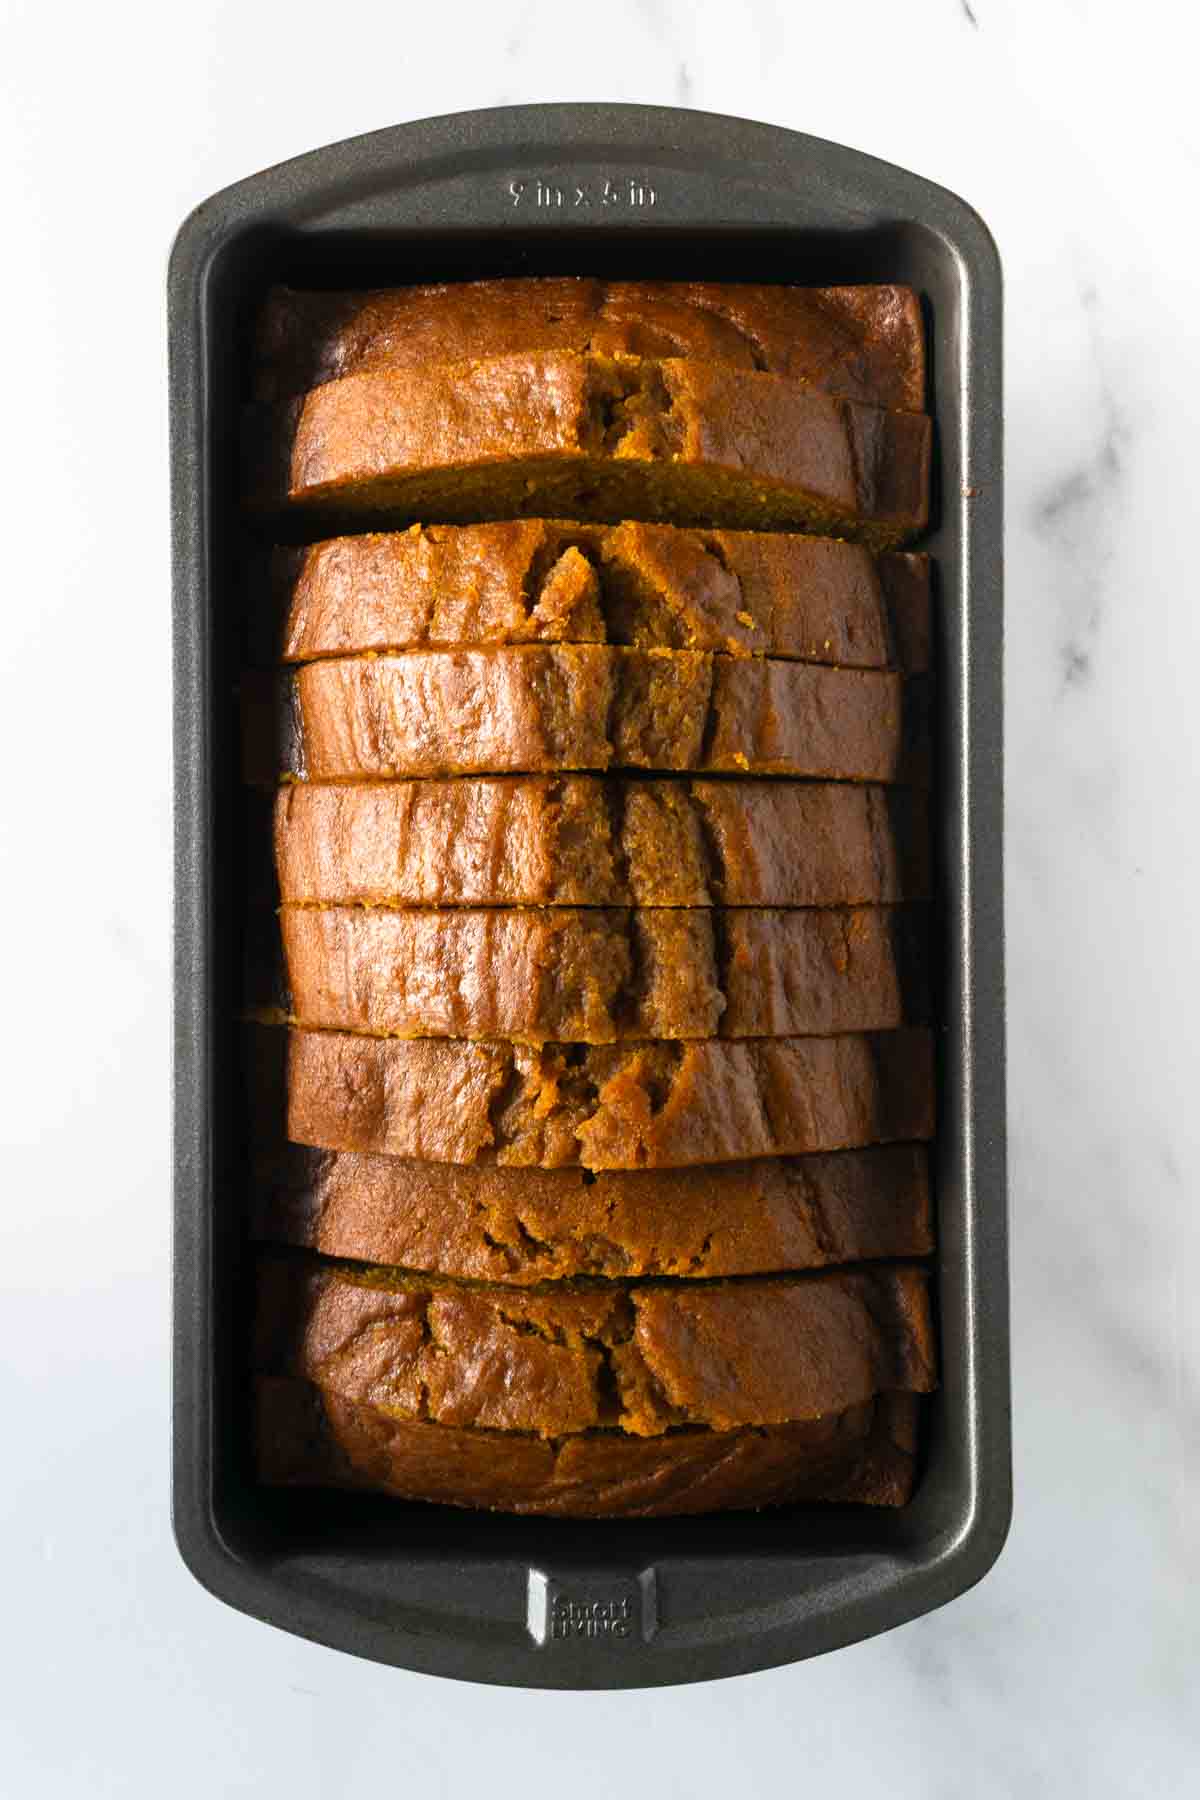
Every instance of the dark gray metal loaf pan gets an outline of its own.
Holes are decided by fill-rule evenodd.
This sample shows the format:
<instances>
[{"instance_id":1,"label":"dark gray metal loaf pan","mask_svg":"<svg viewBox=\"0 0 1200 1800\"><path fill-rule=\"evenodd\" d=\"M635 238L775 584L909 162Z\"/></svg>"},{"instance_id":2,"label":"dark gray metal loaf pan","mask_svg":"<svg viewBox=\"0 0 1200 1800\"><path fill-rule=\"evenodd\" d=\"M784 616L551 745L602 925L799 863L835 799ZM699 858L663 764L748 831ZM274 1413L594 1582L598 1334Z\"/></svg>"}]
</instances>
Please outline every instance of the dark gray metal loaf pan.
<instances>
[{"instance_id":1,"label":"dark gray metal loaf pan","mask_svg":"<svg viewBox=\"0 0 1200 1800\"><path fill-rule=\"evenodd\" d=\"M232 1606L298 1634L387 1663L471 1680L545 1687L605 1688L687 1682L764 1668L859 1640L946 1603L982 1577L1003 1546L1011 1507L1006 1224L1002 869L1001 280L995 248L979 217L947 191L872 158L786 130L685 111L614 105L550 105L477 112L418 122L322 149L241 182L200 205L181 228L169 276L176 736L174 1519L179 1549L196 1578ZM516 274L520 271L817 282L908 281L928 308L937 445L932 548L939 572L938 856L942 934L937 1292L943 1384L929 1408L918 1494L901 1513L803 1508L660 1522L567 1524L256 1487L251 1469L242 1316L245 1162L239 1119L238 982L243 908L235 690L241 643L237 446L249 320L270 281L334 287ZM598 1604L626 1628L557 1637L546 1625L555 1608Z\"/></svg>"}]
</instances>

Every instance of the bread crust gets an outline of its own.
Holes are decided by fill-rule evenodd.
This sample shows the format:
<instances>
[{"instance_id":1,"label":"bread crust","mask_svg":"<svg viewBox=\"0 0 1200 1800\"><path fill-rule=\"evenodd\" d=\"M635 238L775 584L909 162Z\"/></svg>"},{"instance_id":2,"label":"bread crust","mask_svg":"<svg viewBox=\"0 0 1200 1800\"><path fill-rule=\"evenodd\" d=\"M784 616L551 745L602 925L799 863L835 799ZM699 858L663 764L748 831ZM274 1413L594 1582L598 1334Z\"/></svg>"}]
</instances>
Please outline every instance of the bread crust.
<instances>
[{"instance_id":1,"label":"bread crust","mask_svg":"<svg viewBox=\"0 0 1200 1800\"><path fill-rule=\"evenodd\" d=\"M456 284L421 285L388 290L315 293L276 287L260 313L255 350L255 394L259 400L276 401L364 369L452 363L469 356L499 356L537 350L686 357L748 370L767 370L845 397L891 407L919 410L925 405L924 331L919 302L911 287L894 285L813 288L751 283L611 281L590 277L521 277Z\"/></svg>"},{"instance_id":2,"label":"bread crust","mask_svg":"<svg viewBox=\"0 0 1200 1800\"><path fill-rule=\"evenodd\" d=\"M267 1377L256 1380L256 1452L260 1479L270 1485L366 1489L406 1499L527 1514L575 1518L671 1516L808 1501L901 1506L911 1496L915 1467L917 1396L887 1393L864 1406L818 1420L725 1433L694 1429L643 1439L612 1431L579 1434L553 1442L528 1434L490 1432L400 1419L301 1381Z\"/></svg>"}]
</instances>

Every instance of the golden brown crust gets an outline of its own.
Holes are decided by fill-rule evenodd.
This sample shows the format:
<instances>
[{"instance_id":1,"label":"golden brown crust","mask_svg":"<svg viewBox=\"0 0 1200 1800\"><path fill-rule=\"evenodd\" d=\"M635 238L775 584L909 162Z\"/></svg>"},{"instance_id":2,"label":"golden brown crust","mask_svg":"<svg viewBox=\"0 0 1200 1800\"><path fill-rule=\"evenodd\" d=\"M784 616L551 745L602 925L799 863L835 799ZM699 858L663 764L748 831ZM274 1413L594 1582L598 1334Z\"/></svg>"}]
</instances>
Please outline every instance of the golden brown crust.
<instances>
[{"instance_id":1,"label":"golden brown crust","mask_svg":"<svg viewBox=\"0 0 1200 1800\"><path fill-rule=\"evenodd\" d=\"M681 781L572 776L404 781L345 785L287 784L275 800L274 842L280 895L285 902L456 905L820 906L921 900L931 894L929 825L924 794L907 789L786 781Z\"/></svg>"},{"instance_id":2,"label":"golden brown crust","mask_svg":"<svg viewBox=\"0 0 1200 1800\"><path fill-rule=\"evenodd\" d=\"M926 697L921 682L906 683L893 671L836 668L772 659L737 660L700 653L562 645L417 652L329 660L305 665L294 676L294 708L285 721L297 734L283 756L292 773L316 780L522 772L541 773L618 768L796 776L886 782L928 780Z\"/></svg>"},{"instance_id":3,"label":"golden brown crust","mask_svg":"<svg viewBox=\"0 0 1200 1800\"><path fill-rule=\"evenodd\" d=\"M365 369L451 363L469 356L499 356L537 350L690 358L750 370L768 370L833 394L890 407L920 411L925 402L924 330L918 299L911 288L894 285L813 288L751 283L607 281L592 277L523 277L354 292L302 292L279 286L271 291L260 315L255 350L255 397L272 402Z\"/></svg>"},{"instance_id":4,"label":"golden brown crust","mask_svg":"<svg viewBox=\"0 0 1200 1800\"><path fill-rule=\"evenodd\" d=\"M611 527L530 518L462 526L416 525L400 533L365 533L273 553L268 608L258 590L251 595L251 616L277 620L275 641L260 645L264 660L304 661L323 656L427 648L544 642L601 643L787 657L851 667L898 667L910 673L928 669L930 652L929 566L925 556L892 552L875 559L861 545L796 534L688 530L630 520Z\"/></svg>"},{"instance_id":5,"label":"golden brown crust","mask_svg":"<svg viewBox=\"0 0 1200 1800\"><path fill-rule=\"evenodd\" d=\"M550 1045L537 1048L490 1041L398 1040L299 1030L288 1033L288 1139L318 1148L382 1153L439 1162L544 1167L659 1168L858 1147L877 1142L924 1141L933 1135L932 1039L927 1030L906 1030L851 1036L586 1047Z\"/></svg>"},{"instance_id":6,"label":"golden brown crust","mask_svg":"<svg viewBox=\"0 0 1200 1800\"><path fill-rule=\"evenodd\" d=\"M822 1155L761 1160L680 1170L584 1172L417 1163L389 1156L313 1151L290 1145L257 1163L251 1228L257 1238L349 1258L475 1280L525 1285L584 1276L706 1278L821 1267L845 1262L926 1255L933 1246L927 1151L923 1146L908 1144Z\"/></svg>"},{"instance_id":7,"label":"golden brown crust","mask_svg":"<svg viewBox=\"0 0 1200 1800\"><path fill-rule=\"evenodd\" d=\"M284 908L280 914L291 1018L300 1025L405 1037L500 1038L535 1044L554 1041L596 1044L645 1039L760 1038L887 1029L928 1020L928 918L924 909L432 909Z\"/></svg>"},{"instance_id":8,"label":"golden brown crust","mask_svg":"<svg viewBox=\"0 0 1200 1800\"><path fill-rule=\"evenodd\" d=\"M305 1379L358 1404L386 1408L393 1416L556 1438L602 1427L647 1437L686 1425L725 1430L823 1417L866 1402L882 1391L928 1392L936 1384L926 1274L912 1265L722 1282L552 1284L536 1288L467 1284L358 1263L333 1264L276 1251L260 1257L254 1347L256 1372Z\"/></svg>"},{"instance_id":9,"label":"golden brown crust","mask_svg":"<svg viewBox=\"0 0 1200 1800\"><path fill-rule=\"evenodd\" d=\"M320 509L321 519L370 515L389 525L418 518L463 521L528 516L609 520L644 519L749 529L798 529L851 537L881 550L919 535L928 518L931 429L928 417L830 397L783 376L685 360L534 353L447 365L372 369L316 387L297 400L250 414L246 422L247 496L256 508Z\"/></svg>"},{"instance_id":10,"label":"golden brown crust","mask_svg":"<svg viewBox=\"0 0 1200 1800\"><path fill-rule=\"evenodd\" d=\"M360 1488L404 1498L530 1514L582 1518L676 1515L808 1501L903 1505L912 1494L919 1398L895 1393L825 1419L725 1433L697 1429L641 1439L617 1432L584 1433L553 1443L539 1437L401 1420L301 1381L266 1377L256 1381L256 1450L260 1479L272 1485Z\"/></svg>"}]
</instances>

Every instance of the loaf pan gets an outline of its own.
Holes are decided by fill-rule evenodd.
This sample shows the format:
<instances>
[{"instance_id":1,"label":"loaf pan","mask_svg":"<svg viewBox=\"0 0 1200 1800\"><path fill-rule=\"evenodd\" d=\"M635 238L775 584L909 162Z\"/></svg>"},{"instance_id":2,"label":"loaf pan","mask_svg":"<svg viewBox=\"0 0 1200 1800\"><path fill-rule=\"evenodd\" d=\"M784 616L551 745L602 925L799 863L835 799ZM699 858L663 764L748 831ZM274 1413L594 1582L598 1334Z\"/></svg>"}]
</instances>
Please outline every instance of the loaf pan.
<instances>
[{"instance_id":1,"label":"loaf pan","mask_svg":"<svg viewBox=\"0 0 1200 1800\"><path fill-rule=\"evenodd\" d=\"M184 1561L204 1586L237 1609L299 1635L389 1664L476 1681L551 1688L616 1688L707 1680L800 1659L873 1635L954 1599L986 1573L1004 1543L1011 1507L1006 1224L1002 866L1001 275L991 236L973 211L949 192L885 163L801 134L720 116L626 105L544 105L467 113L408 124L319 150L232 186L197 207L176 238L169 278L175 648L174 1529ZM244 602L239 581L238 424L246 387L248 326L269 283L339 287L520 274L567 273L808 283L907 281L922 294L929 328L937 446L933 526L928 542L938 566L938 869L942 933L937 1291L943 1385L927 1409L918 1492L902 1511L801 1507L687 1520L579 1523L522 1519L346 1495L263 1491L253 1481L242 1313L249 1247L245 1230L246 1157L239 1124L238 985L244 903L235 699Z\"/></svg>"}]
</instances>

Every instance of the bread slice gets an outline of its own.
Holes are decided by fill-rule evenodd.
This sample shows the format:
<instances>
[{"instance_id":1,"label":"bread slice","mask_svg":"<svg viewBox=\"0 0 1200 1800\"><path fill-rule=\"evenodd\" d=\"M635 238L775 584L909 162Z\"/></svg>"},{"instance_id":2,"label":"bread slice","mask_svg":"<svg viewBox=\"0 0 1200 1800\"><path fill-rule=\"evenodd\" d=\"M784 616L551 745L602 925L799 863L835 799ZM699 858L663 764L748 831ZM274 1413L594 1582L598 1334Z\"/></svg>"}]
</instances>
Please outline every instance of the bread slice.
<instances>
[{"instance_id":1,"label":"bread slice","mask_svg":"<svg viewBox=\"0 0 1200 1800\"><path fill-rule=\"evenodd\" d=\"M523 646L344 658L307 664L294 676L294 741L281 747L292 774L311 779L603 770L611 768L768 774L875 781L928 780L927 703L923 682L906 683L892 671L836 669L790 661L717 657L699 653L591 646Z\"/></svg>"},{"instance_id":2,"label":"bread slice","mask_svg":"<svg viewBox=\"0 0 1200 1800\"><path fill-rule=\"evenodd\" d=\"M750 370L769 370L834 394L886 406L920 410L925 402L924 333L919 301L911 288L889 284L816 288L750 283L611 281L590 277L519 277L355 292L302 292L280 287L271 290L260 316L255 347L255 394L259 400L277 400L366 369L452 363L468 357L509 355L538 350L683 357Z\"/></svg>"},{"instance_id":3,"label":"bread slice","mask_svg":"<svg viewBox=\"0 0 1200 1800\"><path fill-rule=\"evenodd\" d=\"M261 1241L288 1244L334 1256L475 1280L524 1286L585 1276L709 1278L812 1268L862 1260L923 1257L933 1246L928 1160L924 1146L905 1144L824 1155L760 1160L681 1170L607 1171L591 1177L582 1171L467 1167L414 1162L388 1156L312 1151L291 1145L259 1158L253 1173L251 1231Z\"/></svg>"},{"instance_id":4,"label":"bread slice","mask_svg":"<svg viewBox=\"0 0 1200 1800\"><path fill-rule=\"evenodd\" d=\"M550 1041L596 1044L649 1039L762 1038L886 1029L929 1020L929 923L925 909L431 909L285 908L280 914L291 1018L302 1025L402 1037L503 1038L536 1045Z\"/></svg>"},{"instance_id":5,"label":"bread slice","mask_svg":"<svg viewBox=\"0 0 1200 1800\"><path fill-rule=\"evenodd\" d=\"M579 776L286 784L274 800L274 846L279 896L286 902L449 906L454 905L828 906L928 899L931 892L930 835L926 795L915 789L781 780L687 781ZM265 835L259 811L251 828L260 841Z\"/></svg>"},{"instance_id":6,"label":"bread slice","mask_svg":"<svg viewBox=\"0 0 1200 1800\"><path fill-rule=\"evenodd\" d=\"M656 519L687 525L800 530L850 537L879 550L896 547L921 533L928 517L932 424L927 416L830 397L783 376L684 360L535 353L437 366L375 368L315 387L298 400L250 413L246 422L245 494L253 509L292 512L307 535L312 513L325 525L372 520L388 526L420 520L466 521L527 516L605 520Z\"/></svg>"},{"instance_id":7,"label":"bread slice","mask_svg":"<svg viewBox=\"0 0 1200 1800\"><path fill-rule=\"evenodd\" d=\"M898 667L910 673L926 671L931 655L929 559L899 551L874 558L861 545L795 534L687 530L632 520L610 526L528 519L467 525L415 525L405 532L338 537L299 549L277 549L271 558L266 597L256 582L246 610L261 625L258 660L300 662L323 656L491 644L592 642L787 657L851 667Z\"/></svg>"},{"instance_id":8,"label":"bread slice","mask_svg":"<svg viewBox=\"0 0 1200 1800\"><path fill-rule=\"evenodd\" d=\"M253 1357L257 1373L309 1380L358 1404L385 1406L395 1417L556 1437L601 1427L649 1437L686 1425L721 1430L822 1417L868 1401L881 1391L928 1392L936 1384L926 1273L911 1265L790 1276L750 1277L734 1282L552 1284L537 1288L467 1284L360 1263L335 1264L277 1251L260 1257Z\"/></svg>"},{"instance_id":9,"label":"bread slice","mask_svg":"<svg viewBox=\"0 0 1200 1800\"><path fill-rule=\"evenodd\" d=\"M380 1039L336 1032L294 1030L288 1035L287 1136L291 1141L324 1149L375 1152L447 1163L628 1169L674 1167L928 1139L933 1135L933 1046L928 1030L906 1029L876 1034L741 1041L662 1042L598 1047L555 1045L532 1047L489 1041Z\"/></svg>"},{"instance_id":10,"label":"bread slice","mask_svg":"<svg viewBox=\"0 0 1200 1800\"><path fill-rule=\"evenodd\" d=\"M613 1431L584 1432L552 1443L535 1435L459 1428L396 1418L384 1409L360 1405L308 1382L266 1377L255 1383L255 1441L259 1477L266 1485L366 1489L402 1498L517 1513L584 1519L681 1515L809 1501L899 1506L908 1502L914 1483L918 1396L887 1393L862 1406L820 1419L727 1433L686 1429L647 1439Z\"/></svg>"}]
</instances>

